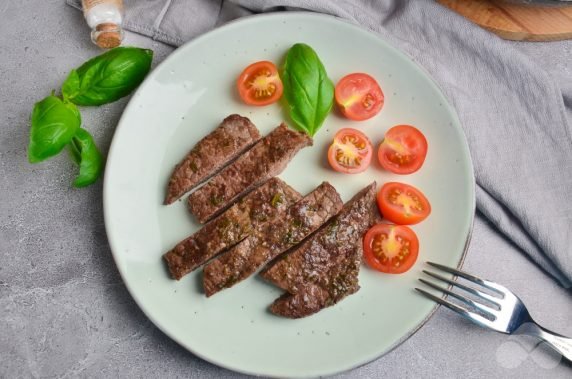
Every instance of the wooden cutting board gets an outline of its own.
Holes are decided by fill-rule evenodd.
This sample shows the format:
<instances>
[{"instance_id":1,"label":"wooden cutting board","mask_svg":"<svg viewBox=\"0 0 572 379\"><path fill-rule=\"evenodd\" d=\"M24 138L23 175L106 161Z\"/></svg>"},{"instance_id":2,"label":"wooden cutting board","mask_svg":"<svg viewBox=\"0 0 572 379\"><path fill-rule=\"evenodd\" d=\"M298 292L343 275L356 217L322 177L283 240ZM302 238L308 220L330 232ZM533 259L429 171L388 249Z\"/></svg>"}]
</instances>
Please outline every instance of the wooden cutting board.
<instances>
[{"instance_id":1,"label":"wooden cutting board","mask_svg":"<svg viewBox=\"0 0 572 379\"><path fill-rule=\"evenodd\" d=\"M572 39L572 6L556 8L552 7L534 7L511 4L492 0L437 0L438 2L459 13L479 25L495 33L505 39L523 41L548 41Z\"/></svg>"}]
</instances>

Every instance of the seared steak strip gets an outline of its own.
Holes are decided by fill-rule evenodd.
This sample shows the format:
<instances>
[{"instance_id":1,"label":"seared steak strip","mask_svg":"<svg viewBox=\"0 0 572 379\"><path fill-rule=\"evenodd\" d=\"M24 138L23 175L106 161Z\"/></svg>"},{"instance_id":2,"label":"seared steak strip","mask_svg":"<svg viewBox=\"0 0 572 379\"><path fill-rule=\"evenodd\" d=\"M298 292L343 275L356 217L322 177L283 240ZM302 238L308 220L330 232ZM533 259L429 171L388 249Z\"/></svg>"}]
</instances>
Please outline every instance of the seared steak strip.
<instances>
[{"instance_id":1,"label":"seared steak strip","mask_svg":"<svg viewBox=\"0 0 572 379\"><path fill-rule=\"evenodd\" d=\"M290 318L298 318L308 316L336 303L359 290L358 277L363 251L362 239L366 231L381 219L375 201L375 182L357 193L344 207L341 212L300 246L282 257L278 261L262 272L261 276L287 292L275 301L270 308L273 313Z\"/></svg>"},{"instance_id":2,"label":"seared steak strip","mask_svg":"<svg viewBox=\"0 0 572 379\"><path fill-rule=\"evenodd\" d=\"M259 141L261 137L257 129L248 118L233 114L224 119L220 125L212 132L199 141L187 155L176 167L169 181L165 204L171 204L183 195L216 173L243 152Z\"/></svg>"},{"instance_id":3,"label":"seared steak strip","mask_svg":"<svg viewBox=\"0 0 572 379\"><path fill-rule=\"evenodd\" d=\"M185 275L192 271L214 255L219 252L234 245L245 238L251 233L252 227L248 213L236 206L234 206L222 215L206 225L196 233L177 244L175 247L164 255L167 265L172 277L177 280L181 279Z\"/></svg>"},{"instance_id":4,"label":"seared steak strip","mask_svg":"<svg viewBox=\"0 0 572 379\"><path fill-rule=\"evenodd\" d=\"M189 196L189 209L202 224L224 210L240 196L258 186L270 178L282 172L294 155L302 148L312 144L312 139L306 134L289 129L286 125L282 124L265 137L249 150L218 174L205 185Z\"/></svg>"},{"instance_id":5,"label":"seared steak strip","mask_svg":"<svg viewBox=\"0 0 572 379\"><path fill-rule=\"evenodd\" d=\"M339 212L343 204L336 190L328 183L324 182L304 198L287 209L283 217L277 217L272 221L265 224L257 231L224 254L210 262L204 269L203 283L206 295L210 296L224 288L228 288L248 277L265 264L280 254L299 243L328 220Z\"/></svg>"},{"instance_id":6,"label":"seared steak strip","mask_svg":"<svg viewBox=\"0 0 572 379\"><path fill-rule=\"evenodd\" d=\"M218 217L207 224L193 235L182 241L164 255L167 265L172 277L178 280L224 250L236 244L248 236L252 230L259 230L264 223L272 219L278 214L283 214L290 205L301 199L301 195L281 180L277 178L272 178L263 185L249 194Z\"/></svg>"}]
</instances>

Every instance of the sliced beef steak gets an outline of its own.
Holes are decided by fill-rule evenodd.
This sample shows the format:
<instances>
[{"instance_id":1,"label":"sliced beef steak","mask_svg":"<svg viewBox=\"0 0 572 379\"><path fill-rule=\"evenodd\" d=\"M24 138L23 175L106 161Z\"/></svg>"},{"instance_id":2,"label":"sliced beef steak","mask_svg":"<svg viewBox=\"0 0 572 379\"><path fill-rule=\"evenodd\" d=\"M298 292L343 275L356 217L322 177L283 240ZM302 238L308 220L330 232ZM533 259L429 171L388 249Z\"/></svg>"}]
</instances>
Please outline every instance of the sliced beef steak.
<instances>
[{"instance_id":1,"label":"sliced beef steak","mask_svg":"<svg viewBox=\"0 0 572 379\"><path fill-rule=\"evenodd\" d=\"M312 139L306 134L289 129L286 125L282 124L213 178L205 185L189 196L189 209L202 224L224 210L238 198L264 182L282 172L293 157L301 148L312 145Z\"/></svg>"},{"instance_id":2,"label":"sliced beef steak","mask_svg":"<svg viewBox=\"0 0 572 379\"><path fill-rule=\"evenodd\" d=\"M206 225L196 233L177 244L173 249L163 255L171 275L174 279L178 280L195 269L202 264L212 256L234 245L244 239L251 233L252 227L248 214L235 205L222 215Z\"/></svg>"},{"instance_id":3,"label":"sliced beef steak","mask_svg":"<svg viewBox=\"0 0 572 379\"><path fill-rule=\"evenodd\" d=\"M244 239L253 231L260 230L263 224L272 219L279 214L283 214L289 206L302 198L300 194L278 178L272 178L263 185L249 194L218 217L207 224L193 235L182 241L164 255L167 265L172 277L178 280L183 276L205 263L213 257Z\"/></svg>"},{"instance_id":4,"label":"sliced beef steak","mask_svg":"<svg viewBox=\"0 0 572 379\"><path fill-rule=\"evenodd\" d=\"M169 181L165 204L170 204L216 173L246 150L259 141L261 137L256 127L248 118L233 114L224 119L216 129L201 140L196 145L176 167Z\"/></svg>"},{"instance_id":5,"label":"sliced beef steak","mask_svg":"<svg viewBox=\"0 0 572 379\"><path fill-rule=\"evenodd\" d=\"M372 226L381 219L375 201L375 183L372 183L354 196L343 208L341 212L300 246L283 257L262 272L261 276L287 292L273 303L269 309L274 313L285 317L294 318L305 317L336 303L345 297L359 290L358 275L363 253L362 235Z\"/></svg>"},{"instance_id":6,"label":"sliced beef steak","mask_svg":"<svg viewBox=\"0 0 572 379\"><path fill-rule=\"evenodd\" d=\"M206 295L210 296L224 288L228 288L248 277L268 262L280 254L299 243L340 211L343 204L336 190L328 183L324 182L312 192L299 201L288 208L284 215L266 223L258 230L224 254L218 257L205 266L203 282Z\"/></svg>"}]
</instances>

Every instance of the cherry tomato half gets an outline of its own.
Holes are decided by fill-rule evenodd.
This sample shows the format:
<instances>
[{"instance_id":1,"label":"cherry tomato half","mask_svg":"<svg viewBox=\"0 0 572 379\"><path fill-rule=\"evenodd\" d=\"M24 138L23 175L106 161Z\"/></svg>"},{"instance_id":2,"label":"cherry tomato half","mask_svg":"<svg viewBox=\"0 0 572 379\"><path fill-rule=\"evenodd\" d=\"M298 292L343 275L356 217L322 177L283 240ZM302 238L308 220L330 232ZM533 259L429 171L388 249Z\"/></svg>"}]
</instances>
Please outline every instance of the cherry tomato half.
<instances>
[{"instance_id":1,"label":"cherry tomato half","mask_svg":"<svg viewBox=\"0 0 572 379\"><path fill-rule=\"evenodd\" d=\"M368 119L379 113L383 106L384 102L384 95L379 85L374 78L367 74L363 73L352 73L342 78L337 84L335 88L335 100L342 114L348 119L360 121Z\"/></svg>"},{"instance_id":2,"label":"cherry tomato half","mask_svg":"<svg viewBox=\"0 0 572 379\"><path fill-rule=\"evenodd\" d=\"M383 185L377 195L377 203L380 211L384 218L399 225L410 225L419 223L429 216L431 209L430 203L421 191L414 187L403 183L395 182L388 182Z\"/></svg>"},{"instance_id":3,"label":"cherry tomato half","mask_svg":"<svg viewBox=\"0 0 572 379\"><path fill-rule=\"evenodd\" d=\"M405 272L411 268L417 260L419 248L419 242L417 237L413 230L406 226L379 223L381 224L374 225L365 235L364 240L364 257L369 266L377 270L385 273L398 274Z\"/></svg>"},{"instance_id":4,"label":"cherry tomato half","mask_svg":"<svg viewBox=\"0 0 572 379\"><path fill-rule=\"evenodd\" d=\"M373 147L366 135L355 129L349 128L345 128L339 130L336 134L332 143L328 151L328 160L332 168L339 172L353 174L363 172L369 165L371 161L373 153Z\"/></svg>"},{"instance_id":5,"label":"cherry tomato half","mask_svg":"<svg viewBox=\"0 0 572 379\"><path fill-rule=\"evenodd\" d=\"M381 166L387 170L397 174L410 174L418 170L422 165L425 159L428 147L426 138L419 130L412 126L408 125L398 125L393 127L386 132L385 137L378 150L378 158Z\"/></svg>"},{"instance_id":6,"label":"cherry tomato half","mask_svg":"<svg viewBox=\"0 0 572 379\"><path fill-rule=\"evenodd\" d=\"M283 92L283 85L278 73L276 66L272 62L266 61L261 61L252 64L245 68L237 80L237 86L240 97L246 104L260 106L271 104L279 100Z\"/></svg>"}]
</instances>

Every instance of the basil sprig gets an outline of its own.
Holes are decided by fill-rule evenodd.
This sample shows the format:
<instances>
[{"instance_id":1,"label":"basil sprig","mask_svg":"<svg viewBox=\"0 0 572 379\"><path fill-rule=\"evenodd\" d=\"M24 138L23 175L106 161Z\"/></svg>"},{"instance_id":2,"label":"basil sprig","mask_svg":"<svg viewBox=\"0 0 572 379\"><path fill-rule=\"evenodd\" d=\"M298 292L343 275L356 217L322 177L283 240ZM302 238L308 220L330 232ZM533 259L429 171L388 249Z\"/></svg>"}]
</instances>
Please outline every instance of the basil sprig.
<instances>
[{"instance_id":1,"label":"basil sprig","mask_svg":"<svg viewBox=\"0 0 572 379\"><path fill-rule=\"evenodd\" d=\"M153 54L151 50L128 47L119 47L91 59L78 68L71 71L62 88L63 99L52 94L35 104L31 117L30 139L28 149L28 158L30 163L40 162L58 154L67 146L73 160L79 165L79 173L74 182L74 187L83 187L96 182L103 170L104 158L88 131L81 128L81 118L77 105L99 105L109 103L127 95L139 85L150 70Z\"/></svg>"},{"instance_id":2,"label":"basil sprig","mask_svg":"<svg viewBox=\"0 0 572 379\"><path fill-rule=\"evenodd\" d=\"M311 136L315 134L321 126L332 108L334 96L334 85L327 75L325 68L314 50L306 44L299 43L292 46L287 54L282 75L282 79L284 87L284 95L288 103L290 116L298 128Z\"/></svg>"},{"instance_id":3,"label":"basil sprig","mask_svg":"<svg viewBox=\"0 0 572 379\"><path fill-rule=\"evenodd\" d=\"M152 50L129 47L118 47L91 59L76 69L71 71L62 88L63 98L75 104L86 106L101 105L116 101L132 92L143 80L150 70L153 54Z\"/></svg>"},{"instance_id":4,"label":"basil sprig","mask_svg":"<svg viewBox=\"0 0 572 379\"><path fill-rule=\"evenodd\" d=\"M63 148L69 143L79 128L81 123L81 117L79 111L75 105L70 103L64 102L56 96L50 95L34 105L31 117L30 141L28 151L28 158L30 163L37 163L60 153Z\"/></svg>"}]
</instances>

